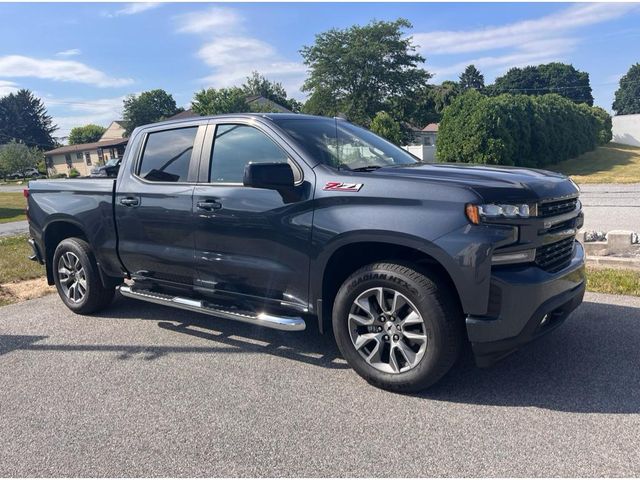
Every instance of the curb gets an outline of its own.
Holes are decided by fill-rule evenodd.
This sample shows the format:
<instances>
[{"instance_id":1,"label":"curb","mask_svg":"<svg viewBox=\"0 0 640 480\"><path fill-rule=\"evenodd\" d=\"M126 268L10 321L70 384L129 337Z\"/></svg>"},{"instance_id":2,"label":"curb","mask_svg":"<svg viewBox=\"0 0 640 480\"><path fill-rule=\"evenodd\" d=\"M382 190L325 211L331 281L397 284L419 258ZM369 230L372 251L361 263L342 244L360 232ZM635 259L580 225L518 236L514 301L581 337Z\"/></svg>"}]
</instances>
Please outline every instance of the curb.
<instances>
[{"instance_id":1,"label":"curb","mask_svg":"<svg viewBox=\"0 0 640 480\"><path fill-rule=\"evenodd\" d=\"M640 271L640 258L630 258L606 256L586 256L586 265L597 268L605 268L624 269Z\"/></svg>"}]
</instances>

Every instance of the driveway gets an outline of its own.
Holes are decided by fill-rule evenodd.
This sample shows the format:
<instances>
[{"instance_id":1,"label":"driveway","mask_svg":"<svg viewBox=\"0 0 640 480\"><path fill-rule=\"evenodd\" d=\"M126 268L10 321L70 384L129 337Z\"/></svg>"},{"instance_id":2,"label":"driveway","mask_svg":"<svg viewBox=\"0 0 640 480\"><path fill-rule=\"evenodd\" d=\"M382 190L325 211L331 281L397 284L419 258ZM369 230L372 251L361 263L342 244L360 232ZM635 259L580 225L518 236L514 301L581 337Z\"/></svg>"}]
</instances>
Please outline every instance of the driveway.
<instances>
[{"instance_id":1,"label":"driveway","mask_svg":"<svg viewBox=\"0 0 640 480\"><path fill-rule=\"evenodd\" d=\"M585 229L602 231L606 232L618 229L640 232L640 184L589 184L581 186L581 199L583 204L585 217Z\"/></svg>"},{"instance_id":2,"label":"driveway","mask_svg":"<svg viewBox=\"0 0 640 480\"><path fill-rule=\"evenodd\" d=\"M562 328L490 369L481 371L466 360L429 393L413 396L388 393L369 386L346 366L329 337L316 337L312 330L296 333L277 332L120 298L103 316L83 317L69 313L55 295L0 309L0 476L529 476L636 476L640 474L640 367L640 299L588 294L585 302Z\"/></svg>"},{"instance_id":3,"label":"driveway","mask_svg":"<svg viewBox=\"0 0 640 480\"><path fill-rule=\"evenodd\" d=\"M29 231L28 221L24 220L25 221L20 221L4 223L0 223L0 237L9 236L28 233Z\"/></svg>"}]
</instances>

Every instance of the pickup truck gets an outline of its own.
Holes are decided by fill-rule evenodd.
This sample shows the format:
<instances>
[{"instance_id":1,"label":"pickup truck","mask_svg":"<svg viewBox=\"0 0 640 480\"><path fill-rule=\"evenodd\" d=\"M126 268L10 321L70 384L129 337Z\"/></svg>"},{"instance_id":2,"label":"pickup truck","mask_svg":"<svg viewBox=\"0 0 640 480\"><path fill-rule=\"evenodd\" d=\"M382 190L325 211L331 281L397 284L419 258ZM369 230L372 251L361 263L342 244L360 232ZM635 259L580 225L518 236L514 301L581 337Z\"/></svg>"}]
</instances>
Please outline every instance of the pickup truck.
<instances>
[{"instance_id":1,"label":"pickup truck","mask_svg":"<svg viewBox=\"0 0 640 480\"><path fill-rule=\"evenodd\" d=\"M519 168L425 163L370 132L340 119L291 114L239 114L170 121L137 128L132 134L116 178L33 181L26 192L33 258L45 266L48 282L55 285L65 306L79 314L90 314L108 306L117 290L126 297L286 331L317 330L319 334L332 333L344 358L357 373L372 384L390 390L409 392L429 388L451 369L463 348L470 344L478 366L487 366L561 324L582 301L585 287L584 250L574 236L584 221L578 187L562 174Z\"/></svg>"}]
</instances>

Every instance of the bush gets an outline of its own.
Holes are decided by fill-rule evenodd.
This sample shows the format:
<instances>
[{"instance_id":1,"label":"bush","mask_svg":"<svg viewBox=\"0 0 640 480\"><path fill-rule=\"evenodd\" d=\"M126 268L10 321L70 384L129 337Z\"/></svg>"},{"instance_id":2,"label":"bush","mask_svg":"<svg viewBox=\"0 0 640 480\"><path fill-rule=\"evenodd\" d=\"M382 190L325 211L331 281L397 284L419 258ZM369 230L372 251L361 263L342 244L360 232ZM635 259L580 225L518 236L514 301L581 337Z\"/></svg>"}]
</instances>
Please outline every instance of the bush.
<instances>
[{"instance_id":1,"label":"bush","mask_svg":"<svg viewBox=\"0 0 640 480\"><path fill-rule=\"evenodd\" d=\"M611 140L611 118L603 109L582 104L576 104L556 94L537 96L503 94L496 97L488 97L472 90L458 97L444 112L439 128L436 153L438 161L539 167L562 161L579 155Z\"/></svg>"},{"instance_id":2,"label":"bush","mask_svg":"<svg viewBox=\"0 0 640 480\"><path fill-rule=\"evenodd\" d=\"M69 178L76 178L80 176L80 174L78 170L74 168L71 168L69 171Z\"/></svg>"},{"instance_id":3,"label":"bush","mask_svg":"<svg viewBox=\"0 0 640 480\"><path fill-rule=\"evenodd\" d=\"M52 178L56 179L63 178L67 178L67 174L63 173L57 173L53 175Z\"/></svg>"}]
</instances>

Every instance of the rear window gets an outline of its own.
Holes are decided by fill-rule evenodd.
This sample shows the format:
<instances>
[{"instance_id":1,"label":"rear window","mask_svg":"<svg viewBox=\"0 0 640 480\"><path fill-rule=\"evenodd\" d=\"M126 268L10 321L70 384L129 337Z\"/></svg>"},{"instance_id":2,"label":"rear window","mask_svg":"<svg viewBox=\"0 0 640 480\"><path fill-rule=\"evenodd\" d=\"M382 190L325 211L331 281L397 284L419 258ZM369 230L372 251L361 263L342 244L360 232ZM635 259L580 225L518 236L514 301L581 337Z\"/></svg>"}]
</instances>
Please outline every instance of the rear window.
<instances>
[{"instance_id":1,"label":"rear window","mask_svg":"<svg viewBox=\"0 0 640 480\"><path fill-rule=\"evenodd\" d=\"M139 168L138 175L147 181L164 182L183 182L187 181L191 155L198 127L192 127L155 132L149 134L147 138Z\"/></svg>"}]
</instances>

